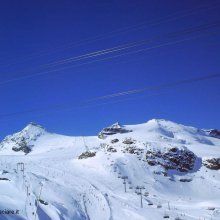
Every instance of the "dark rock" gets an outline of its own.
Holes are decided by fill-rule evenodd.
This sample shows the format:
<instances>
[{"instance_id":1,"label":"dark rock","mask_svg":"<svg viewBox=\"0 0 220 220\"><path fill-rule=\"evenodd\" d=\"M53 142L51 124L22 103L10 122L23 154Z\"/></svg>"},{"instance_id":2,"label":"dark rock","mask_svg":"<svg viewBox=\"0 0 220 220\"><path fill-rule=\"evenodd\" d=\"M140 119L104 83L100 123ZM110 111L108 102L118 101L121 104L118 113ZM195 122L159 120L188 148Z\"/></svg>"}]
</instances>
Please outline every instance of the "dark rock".
<instances>
[{"instance_id":1,"label":"dark rock","mask_svg":"<svg viewBox=\"0 0 220 220\"><path fill-rule=\"evenodd\" d=\"M128 146L124 149L126 153L127 152L131 154L141 155L142 151L142 149L138 148L139 147L132 145L134 146Z\"/></svg>"},{"instance_id":2,"label":"dark rock","mask_svg":"<svg viewBox=\"0 0 220 220\"><path fill-rule=\"evenodd\" d=\"M28 153L32 150L25 144L25 142L21 143L19 143L17 148L16 146L12 147L12 150L16 152L22 151L27 154Z\"/></svg>"},{"instance_id":3,"label":"dark rock","mask_svg":"<svg viewBox=\"0 0 220 220\"><path fill-rule=\"evenodd\" d=\"M157 165L156 161L152 160L147 160L147 161L150 166L154 166Z\"/></svg>"},{"instance_id":4,"label":"dark rock","mask_svg":"<svg viewBox=\"0 0 220 220\"><path fill-rule=\"evenodd\" d=\"M209 131L209 135L212 137L214 137L220 139L220 131L216 129L213 129Z\"/></svg>"},{"instance_id":5,"label":"dark rock","mask_svg":"<svg viewBox=\"0 0 220 220\"><path fill-rule=\"evenodd\" d=\"M167 176L167 173L163 171L154 171L153 173L157 175L160 175ZM156 164L155 163L155 165L156 165Z\"/></svg>"},{"instance_id":6,"label":"dark rock","mask_svg":"<svg viewBox=\"0 0 220 220\"><path fill-rule=\"evenodd\" d=\"M3 169L2 174L5 174L10 173L8 171L4 170Z\"/></svg>"},{"instance_id":7,"label":"dark rock","mask_svg":"<svg viewBox=\"0 0 220 220\"><path fill-rule=\"evenodd\" d=\"M87 159L87 158L96 156L96 152L91 152L87 151L83 153L77 158L80 159Z\"/></svg>"},{"instance_id":8,"label":"dark rock","mask_svg":"<svg viewBox=\"0 0 220 220\"><path fill-rule=\"evenodd\" d=\"M107 149L108 152L117 152L117 151L114 147L110 146L108 146Z\"/></svg>"},{"instance_id":9,"label":"dark rock","mask_svg":"<svg viewBox=\"0 0 220 220\"><path fill-rule=\"evenodd\" d=\"M128 144L134 144L135 142L135 140L130 139L132 138L129 138L125 139L122 143L130 145Z\"/></svg>"},{"instance_id":10,"label":"dark rock","mask_svg":"<svg viewBox=\"0 0 220 220\"><path fill-rule=\"evenodd\" d=\"M193 169L196 158L196 157L193 152L190 151L186 148L180 149L176 148L172 148L167 151L163 153L161 153L161 151L152 150L148 150L146 154L146 158L147 162L150 166L160 165L166 169L166 170L173 169L177 170L181 172L186 172Z\"/></svg>"},{"instance_id":11,"label":"dark rock","mask_svg":"<svg viewBox=\"0 0 220 220\"><path fill-rule=\"evenodd\" d=\"M210 210L214 211L215 209L215 207L208 207L207 210Z\"/></svg>"},{"instance_id":12,"label":"dark rock","mask_svg":"<svg viewBox=\"0 0 220 220\"><path fill-rule=\"evenodd\" d=\"M210 158L212 159L207 159L203 162L204 166L205 166L210 169L213 170L219 170L220 168L220 158Z\"/></svg>"},{"instance_id":13,"label":"dark rock","mask_svg":"<svg viewBox=\"0 0 220 220\"><path fill-rule=\"evenodd\" d=\"M220 131L217 129L212 129L208 130L202 129L198 131L203 134L204 136L204 134L208 136L220 139Z\"/></svg>"},{"instance_id":14,"label":"dark rock","mask_svg":"<svg viewBox=\"0 0 220 220\"><path fill-rule=\"evenodd\" d=\"M190 178L182 178L178 180L181 182L191 182L193 180Z\"/></svg>"},{"instance_id":15,"label":"dark rock","mask_svg":"<svg viewBox=\"0 0 220 220\"><path fill-rule=\"evenodd\" d=\"M48 202L45 201L41 199L39 199L39 202L44 205L48 205Z\"/></svg>"},{"instance_id":16,"label":"dark rock","mask_svg":"<svg viewBox=\"0 0 220 220\"><path fill-rule=\"evenodd\" d=\"M128 147L124 150L127 152L131 154L134 154L135 152L135 148L133 147Z\"/></svg>"},{"instance_id":17,"label":"dark rock","mask_svg":"<svg viewBox=\"0 0 220 220\"><path fill-rule=\"evenodd\" d=\"M118 123L114 124L113 125L102 129L103 130L99 133L98 137L101 138L102 138L107 135L108 137L108 135L112 135L120 133L124 133L133 132L130 130L128 130L123 126Z\"/></svg>"},{"instance_id":18,"label":"dark rock","mask_svg":"<svg viewBox=\"0 0 220 220\"><path fill-rule=\"evenodd\" d=\"M178 150L178 148L174 147L169 150L169 151L173 152L177 152Z\"/></svg>"},{"instance_id":19,"label":"dark rock","mask_svg":"<svg viewBox=\"0 0 220 220\"><path fill-rule=\"evenodd\" d=\"M7 178L0 178L0 182L2 180L9 181L9 179Z\"/></svg>"},{"instance_id":20,"label":"dark rock","mask_svg":"<svg viewBox=\"0 0 220 220\"><path fill-rule=\"evenodd\" d=\"M115 139L111 140L111 143L113 144L119 142L119 139Z\"/></svg>"}]
</instances>

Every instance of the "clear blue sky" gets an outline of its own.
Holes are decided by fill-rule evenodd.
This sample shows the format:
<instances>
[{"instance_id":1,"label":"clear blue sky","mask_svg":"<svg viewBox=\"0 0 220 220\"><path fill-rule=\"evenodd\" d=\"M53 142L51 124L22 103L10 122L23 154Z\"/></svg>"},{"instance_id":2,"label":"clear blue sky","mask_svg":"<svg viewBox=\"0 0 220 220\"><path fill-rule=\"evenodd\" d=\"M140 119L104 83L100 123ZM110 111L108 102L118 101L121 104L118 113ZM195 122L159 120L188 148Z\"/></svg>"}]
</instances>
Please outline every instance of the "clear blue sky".
<instances>
[{"instance_id":1,"label":"clear blue sky","mask_svg":"<svg viewBox=\"0 0 220 220\"><path fill-rule=\"evenodd\" d=\"M155 86L216 73L220 73L220 30L219 26L193 33L189 35L181 34L173 37L165 38L169 32L178 32L188 29L220 21L220 7L218 1L189 0L181 1L172 0L142 1L125 0L95 1L55 1L51 0L27 1L8 1L0 2L0 77L0 138L20 130L29 122L33 121L42 125L50 131L70 135L89 135L96 134L103 127L118 121L125 124L142 123L153 118L163 118L184 124L202 128L220 128L220 104L219 100L220 92L220 78L213 79L157 90L151 90L136 94L102 101L89 103L87 107L79 107L79 102L114 93L151 86ZM121 54L119 52L73 63L48 67L46 64L112 47L147 39L153 39L150 43L124 51L133 53L128 55L81 65L82 63ZM193 38L181 42L159 47L159 45L189 38ZM137 49L150 48L155 48L137 53L131 52ZM46 74L34 75L45 71L51 71ZM58 68L66 68L58 72ZM80 65L73 67L69 65ZM30 76L30 78L20 78Z\"/></svg>"}]
</instances>

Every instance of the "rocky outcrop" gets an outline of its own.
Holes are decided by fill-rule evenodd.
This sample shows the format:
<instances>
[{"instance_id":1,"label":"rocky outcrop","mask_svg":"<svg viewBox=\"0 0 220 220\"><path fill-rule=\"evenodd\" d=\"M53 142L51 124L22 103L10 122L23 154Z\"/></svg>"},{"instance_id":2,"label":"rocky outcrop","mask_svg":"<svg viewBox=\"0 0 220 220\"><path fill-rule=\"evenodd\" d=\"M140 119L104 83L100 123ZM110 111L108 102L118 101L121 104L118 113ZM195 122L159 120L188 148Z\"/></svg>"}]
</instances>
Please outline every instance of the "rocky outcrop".
<instances>
[{"instance_id":1,"label":"rocky outcrop","mask_svg":"<svg viewBox=\"0 0 220 220\"><path fill-rule=\"evenodd\" d=\"M180 178L179 181L182 182L191 182L192 180L192 178Z\"/></svg>"},{"instance_id":2,"label":"rocky outcrop","mask_svg":"<svg viewBox=\"0 0 220 220\"><path fill-rule=\"evenodd\" d=\"M6 181L11 181L7 178L0 178L0 182L1 180Z\"/></svg>"},{"instance_id":3,"label":"rocky outcrop","mask_svg":"<svg viewBox=\"0 0 220 220\"><path fill-rule=\"evenodd\" d=\"M17 152L23 151L26 155L27 154L30 152L33 146L33 143L42 135L46 133L46 130L42 127L41 126L34 123L30 123L21 131L12 135L6 137L0 144L0 149L9 148L14 151Z\"/></svg>"},{"instance_id":4,"label":"rocky outcrop","mask_svg":"<svg viewBox=\"0 0 220 220\"><path fill-rule=\"evenodd\" d=\"M87 159L87 158L96 156L96 152L85 151L87 152L83 152L78 158L79 159Z\"/></svg>"},{"instance_id":5,"label":"rocky outcrop","mask_svg":"<svg viewBox=\"0 0 220 220\"><path fill-rule=\"evenodd\" d=\"M28 153L32 150L31 149L32 146L27 143L24 137L20 137L22 138L19 140L17 140L13 143L15 144L12 148L13 151L17 152L22 151L27 154Z\"/></svg>"},{"instance_id":6,"label":"rocky outcrop","mask_svg":"<svg viewBox=\"0 0 220 220\"><path fill-rule=\"evenodd\" d=\"M113 147L111 146L107 146L106 148L107 152L113 152L114 153L118 151Z\"/></svg>"},{"instance_id":7,"label":"rocky outcrop","mask_svg":"<svg viewBox=\"0 0 220 220\"><path fill-rule=\"evenodd\" d=\"M213 129L209 131L209 136L214 137L220 139L220 131L216 129Z\"/></svg>"},{"instance_id":8,"label":"rocky outcrop","mask_svg":"<svg viewBox=\"0 0 220 220\"><path fill-rule=\"evenodd\" d=\"M203 161L203 165L209 169L214 170L219 170L220 168L220 158L209 158L211 159L207 159Z\"/></svg>"},{"instance_id":9,"label":"rocky outcrop","mask_svg":"<svg viewBox=\"0 0 220 220\"><path fill-rule=\"evenodd\" d=\"M204 133L207 137L208 136L220 139L220 131L216 129L212 129L208 130L204 129L200 129L202 130L198 130L204 135Z\"/></svg>"},{"instance_id":10,"label":"rocky outcrop","mask_svg":"<svg viewBox=\"0 0 220 220\"><path fill-rule=\"evenodd\" d=\"M196 158L195 154L187 149L187 148L178 149L177 147L174 147L169 149L164 152L162 152L158 150L148 150L146 153L146 159L148 164L152 166L159 165L160 165L166 169L166 170L173 169L177 170L181 172L185 172L189 171L193 169Z\"/></svg>"},{"instance_id":11,"label":"rocky outcrop","mask_svg":"<svg viewBox=\"0 0 220 220\"><path fill-rule=\"evenodd\" d=\"M124 139L122 143L129 145L134 144L136 141L130 138L126 138L125 141Z\"/></svg>"},{"instance_id":12,"label":"rocky outcrop","mask_svg":"<svg viewBox=\"0 0 220 220\"><path fill-rule=\"evenodd\" d=\"M111 143L113 144L119 142L119 139L115 139L111 140Z\"/></svg>"},{"instance_id":13,"label":"rocky outcrop","mask_svg":"<svg viewBox=\"0 0 220 220\"><path fill-rule=\"evenodd\" d=\"M39 202L44 205L48 205L48 202L45 201L41 199L39 199Z\"/></svg>"},{"instance_id":14,"label":"rocky outcrop","mask_svg":"<svg viewBox=\"0 0 220 220\"><path fill-rule=\"evenodd\" d=\"M143 153L144 150L140 148L137 147L137 146L131 145L133 146L129 146L124 148L124 152L128 152L127 153L139 155Z\"/></svg>"},{"instance_id":15,"label":"rocky outcrop","mask_svg":"<svg viewBox=\"0 0 220 220\"><path fill-rule=\"evenodd\" d=\"M121 126L118 122L108 127L101 129L103 130L99 133L98 137L99 135L99 138L102 138L109 135L112 135L120 133L126 133L131 132L131 130L127 130L122 124Z\"/></svg>"}]
</instances>

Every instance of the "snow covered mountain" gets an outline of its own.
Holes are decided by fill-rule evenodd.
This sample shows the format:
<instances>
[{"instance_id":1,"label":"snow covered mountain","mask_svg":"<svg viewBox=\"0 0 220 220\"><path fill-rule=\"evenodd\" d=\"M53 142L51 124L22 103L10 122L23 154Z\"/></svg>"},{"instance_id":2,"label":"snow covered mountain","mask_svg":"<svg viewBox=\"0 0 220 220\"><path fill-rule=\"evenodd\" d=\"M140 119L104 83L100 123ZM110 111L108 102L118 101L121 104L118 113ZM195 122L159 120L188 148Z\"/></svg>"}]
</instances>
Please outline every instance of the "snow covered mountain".
<instances>
[{"instance_id":1,"label":"snow covered mountain","mask_svg":"<svg viewBox=\"0 0 220 220\"><path fill-rule=\"evenodd\" d=\"M0 148L4 149L2 150L8 149L10 153L10 149L16 152L20 152L29 153L34 145L35 142L38 138L47 133L45 129L39 125L38 125L34 123L30 123L21 131L12 135L7 136L0 144Z\"/></svg>"},{"instance_id":2,"label":"snow covered mountain","mask_svg":"<svg viewBox=\"0 0 220 220\"><path fill-rule=\"evenodd\" d=\"M31 123L21 131L15 134L7 136L0 144L0 219L54 220L73 220L77 219L102 220L121 220L125 219L150 220L167 218L188 220L195 219L220 219L220 142L218 130L206 130L182 125L166 120L153 119L145 123L137 125L121 125L117 123L101 130L98 136L84 137L71 137L50 133L37 124Z\"/></svg>"}]
</instances>

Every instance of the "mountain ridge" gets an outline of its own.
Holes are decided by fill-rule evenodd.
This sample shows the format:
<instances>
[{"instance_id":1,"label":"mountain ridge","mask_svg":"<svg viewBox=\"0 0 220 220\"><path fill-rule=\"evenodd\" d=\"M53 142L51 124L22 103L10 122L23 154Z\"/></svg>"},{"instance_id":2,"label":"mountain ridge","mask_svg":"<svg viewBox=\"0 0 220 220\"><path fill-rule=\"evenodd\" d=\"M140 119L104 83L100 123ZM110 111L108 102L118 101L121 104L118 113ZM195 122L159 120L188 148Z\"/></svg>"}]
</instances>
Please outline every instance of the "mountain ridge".
<instances>
[{"instance_id":1,"label":"mountain ridge","mask_svg":"<svg viewBox=\"0 0 220 220\"><path fill-rule=\"evenodd\" d=\"M206 137L220 138L218 137L219 131L216 129L200 129L190 126L186 126L182 124L175 123L175 122L164 119L153 119L141 124L127 125L123 125L117 122L101 130L98 135L99 139L103 139L110 138L107 136L113 136L119 134L123 134L129 136L133 136L134 133L141 133L142 137L156 134L158 136L157 138L171 139L175 139L180 142L185 143L188 141L182 139L180 133L184 133L188 135L194 135L196 138L196 140L202 143L212 145L212 142ZM52 133L48 132L44 127L34 122L31 122L25 126L22 130L13 134L6 136L0 143L0 149L4 149L4 145L12 142L11 145L15 145L14 148L17 151L22 151L25 153L29 153L32 149L34 142L42 136L47 135L59 135L65 137L73 138L75 136L69 136ZM187 139L192 139L191 137Z\"/></svg>"},{"instance_id":2,"label":"mountain ridge","mask_svg":"<svg viewBox=\"0 0 220 220\"><path fill-rule=\"evenodd\" d=\"M41 126L31 122L21 131L6 137L0 144L0 210L8 207L20 210L19 215L15 216L9 215L9 219L22 220L32 220L36 215L36 220L44 220L48 219L59 220L98 220L119 220L129 218L136 220L143 220L162 219L168 216L170 219L195 220L202 218L216 220L220 219L220 171L220 139L209 135L209 131L179 124L167 120L153 119L142 124L130 125L113 124L113 126L106 127L115 129L113 133L108 133L103 136L66 136L48 132ZM121 132L122 128L130 132Z\"/></svg>"}]
</instances>

